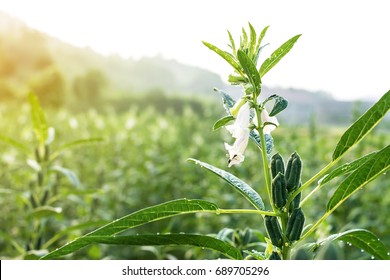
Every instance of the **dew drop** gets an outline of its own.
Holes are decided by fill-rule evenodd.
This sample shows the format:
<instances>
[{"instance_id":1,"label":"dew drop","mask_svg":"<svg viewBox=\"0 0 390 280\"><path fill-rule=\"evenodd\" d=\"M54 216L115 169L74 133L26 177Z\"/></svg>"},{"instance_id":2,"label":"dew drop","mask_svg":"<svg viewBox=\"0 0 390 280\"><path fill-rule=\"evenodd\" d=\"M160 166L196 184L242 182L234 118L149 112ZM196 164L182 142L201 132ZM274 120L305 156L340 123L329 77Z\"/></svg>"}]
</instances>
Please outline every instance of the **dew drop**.
<instances>
[{"instance_id":1,"label":"dew drop","mask_svg":"<svg viewBox=\"0 0 390 280\"><path fill-rule=\"evenodd\" d=\"M349 246L351 246L353 245L349 242L347 242L348 247Z\"/></svg>"},{"instance_id":2,"label":"dew drop","mask_svg":"<svg viewBox=\"0 0 390 280\"><path fill-rule=\"evenodd\" d=\"M220 215L221 214L220 209L217 209L215 213L217 214L215 215Z\"/></svg>"},{"instance_id":3,"label":"dew drop","mask_svg":"<svg viewBox=\"0 0 390 280\"><path fill-rule=\"evenodd\" d=\"M361 251L362 253L365 252L362 248Z\"/></svg>"},{"instance_id":4,"label":"dew drop","mask_svg":"<svg viewBox=\"0 0 390 280\"><path fill-rule=\"evenodd\" d=\"M205 250L205 247L201 247L202 250Z\"/></svg>"},{"instance_id":5,"label":"dew drop","mask_svg":"<svg viewBox=\"0 0 390 280\"><path fill-rule=\"evenodd\" d=\"M372 261L374 259L376 258L373 256L371 256Z\"/></svg>"},{"instance_id":6,"label":"dew drop","mask_svg":"<svg viewBox=\"0 0 390 280\"><path fill-rule=\"evenodd\" d=\"M390 256L390 252L388 252L387 255Z\"/></svg>"},{"instance_id":7,"label":"dew drop","mask_svg":"<svg viewBox=\"0 0 390 280\"><path fill-rule=\"evenodd\" d=\"M157 235L160 235L159 231L158 233L157 231Z\"/></svg>"}]
</instances>

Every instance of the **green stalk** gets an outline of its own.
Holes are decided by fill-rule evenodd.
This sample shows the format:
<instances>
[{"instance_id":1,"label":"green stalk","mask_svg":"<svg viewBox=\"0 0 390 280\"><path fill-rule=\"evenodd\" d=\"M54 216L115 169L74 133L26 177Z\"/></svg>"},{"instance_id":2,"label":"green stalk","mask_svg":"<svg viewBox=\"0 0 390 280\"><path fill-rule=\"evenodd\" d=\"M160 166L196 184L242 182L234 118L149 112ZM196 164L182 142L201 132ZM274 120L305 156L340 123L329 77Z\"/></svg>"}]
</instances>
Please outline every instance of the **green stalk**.
<instances>
[{"instance_id":1,"label":"green stalk","mask_svg":"<svg viewBox=\"0 0 390 280\"><path fill-rule=\"evenodd\" d=\"M321 170L307 181L299 188L292 193L289 198L286 204L288 206L289 206L293 199L303 190L309 187L312 183L316 181L325 175L328 171L330 169L338 162L340 158L333 161L328 164ZM314 189L303 199L302 200L300 204L302 206L307 199L317 191L321 188L318 186Z\"/></svg>"},{"instance_id":2,"label":"green stalk","mask_svg":"<svg viewBox=\"0 0 390 280\"><path fill-rule=\"evenodd\" d=\"M271 175L269 165L267 152L266 147L266 143L262 126L261 125L261 112L258 107L257 105L257 101L255 99L254 102L257 120L258 125L257 130L259 134L261 143L261 151L262 155L263 167L267 192L269 199L271 205L274 212L276 212L276 210L273 203L271 192Z\"/></svg>"},{"instance_id":3,"label":"green stalk","mask_svg":"<svg viewBox=\"0 0 390 280\"><path fill-rule=\"evenodd\" d=\"M248 209L220 209L213 211L209 211L209 213L224 214L254 214L272 216L276 216L278 215L274 212L258 210ZM208 212L207 210L206 212Z\"/></svg>"}]
</instances>

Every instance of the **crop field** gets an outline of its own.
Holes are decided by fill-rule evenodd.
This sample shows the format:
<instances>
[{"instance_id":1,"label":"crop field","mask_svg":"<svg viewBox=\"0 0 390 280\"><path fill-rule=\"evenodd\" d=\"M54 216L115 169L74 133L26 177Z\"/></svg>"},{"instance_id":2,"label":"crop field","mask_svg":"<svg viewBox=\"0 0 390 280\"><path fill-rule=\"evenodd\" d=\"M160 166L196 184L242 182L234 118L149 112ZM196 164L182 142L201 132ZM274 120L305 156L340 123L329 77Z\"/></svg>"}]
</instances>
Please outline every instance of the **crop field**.
<instances>
[{"instance_id":1,"label":"crop field","mask_svg":"<svg viewBox=\"0 0 390 280\"><path fill-rule=\"evenodd\" d=\"M132 103L123 106L128 108L117 112L114 107L108 106L101 110L88 109L84 111L74 112L64 109L44 109L48 126L53 128L55 132L50 147L52 168L43 179L41 186L37 183L35 140L30 107L27 101L0 107L0 204L0 258L5 259L27 258L42 255L66 243L111 221L146 207L181 198L204 199L217 203L221 208L251 208L250 204L244 200L225 182L186 160L192 157L212 164L243 179L260 193L265 193L263 172L256 145L250 143L246 152L245 161L238 167L227 167L227 158L223 143L231 141L225 129L212 130L213 123L223 115L223 109L217 101L200 99L191 103L180 98L179 107L168 104L164 109ZM384 174L351 198L329 217L315 233L315 239L355 227L371 230L390 248L390 221L388 217L390 201L390 177ZM323 163L330 160L334 147L345 128L318 124L314 119L310 122L297 125L286 125L282 123L272 135L275 142L274 153L279 152L285 159L296 150L304 162L302 181L323 167ZM169 233L207 234L235 242L235 233L251 232L253 238L264 242L264 224L258 215L218 215L199 213L154 222L125 232L130 234ZM219 258L219 253L202 248L170 246L123 246L94 244L76 252L66 258L79 259L194 259ZM346 162L383 147L390 139L389 130L383 125L378 127L342 160ZM340 241L323 250L319 258L332 259L368 259L372 256ZM332 191L336 188L339 181L335 180L326 186L327 190L313 196L306 208L307 224L323 214ZM24 154L10 138L23 145ZM64 144L80 139L91 139L68 145ZM35 207L43 200L47 200L44 207Z\"/></svg>"}]
</instances>

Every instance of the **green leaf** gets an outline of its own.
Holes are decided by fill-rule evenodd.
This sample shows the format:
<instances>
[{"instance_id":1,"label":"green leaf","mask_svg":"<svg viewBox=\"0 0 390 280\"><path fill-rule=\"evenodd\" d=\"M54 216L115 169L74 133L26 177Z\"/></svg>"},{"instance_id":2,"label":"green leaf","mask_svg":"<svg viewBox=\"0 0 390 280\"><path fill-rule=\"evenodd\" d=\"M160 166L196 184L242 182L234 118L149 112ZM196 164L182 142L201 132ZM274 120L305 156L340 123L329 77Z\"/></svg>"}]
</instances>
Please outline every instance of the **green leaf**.
<instances>
[{"instance_id":1,"label":"green leaf","mask_svg":"<svg viewBox=\"0 0 390 280\"><path fill-rule=\"evenodd\" d=\"M270 113L269 114L271 117L276 115L282 111L287 108L288 104L288 101L282 97L277 95L273 95L268 98L267 99L266 101L270 100L274 100L275 102L273 107Z\"/></svg>"},{"instance_id":2,"label":"green leaf","mask_svg":"<svg viewBox=\"0 0 390 280\"><path fill-rule=\"evenodd\" d=\"M107 223L107 221L106 221L100 220L102 221L90 221L72 226L69 226L58 232L42 245L42 248L46 249L48 248L54 243L61 238L75 231L84 230L88 228L95 228L99 226L101 226Z\"/></svg>"},{"instance_id":3,"label":"green leaf","mask_svg":"<svg viewBox=\"0 0 390 280\"><path fill-rule=\"evenodd\" d=\"M226 111L230 116L231 112L230 114L230 108L231 108L235 105L236 101L227 93L223 91L216 88L214 88L214 91L219 92L217 93L221 94L222 99L224 107Z\"/></svg>"},{"instance_id":4,"label":"green leaf","mask_svg":"<svg viewBox=\"0 0 390 280\"><path fill-rule=\"evenodd\" d=\"M32 217L41 219L39 218L47 217L59 214L63 213L62 212L62 208L58 207L44 206L40 206L42 207L35 208L31 214Z\"/></svg>"},{"instance_id":5,"label":"green leaf","mask_svg":"<svg viewBox=\"0 0 390 280\"><path fill-rule=\"evenodd\" d=\"M233 67L238 73L242 73L242 72L239 65L232 55L228 53L209 43L202 41L205 46L219 55Z\"/></svg>"},{"instance_id":6,"label":"green leaf","mask_svg":"<svg viewBox=\"0 0 390 280\"><path fill-rule=\"evenodd\" d=\"M230 44L231 42L232 53L235 54L236 52L236 48L235 43L233 37L230 32L231 31L227 31L229 36Z\"/></svg>"},{"instance_id":7,"label":"green leaf","mask_svg":"<svg viewBox=\"0 0 390 280\"><path fill-rule=\"evenodd\" d=\"M258 94L259 96L260 91L261 81L259 73L256 67L252 61L246 53L241 50L238 50L237 55L237 57L242 67L250 82L254 88L257 97Z\"/></svg>"},{"instance_id":8,"label":"green leaf","mask_svg":"<svg viewBox=\"0 0 390 280\"><path fill-rule=\"evenodd\" d=\"M12 146L20 151L26 155L29 155L30 152L29 149L25 147L22 143L8 137L4 136L0 134L0 141L2 141Z\"/></svg>"},{"instance_id":9,"label":"green leaf","mask_svg":"<svg viewBox=\"0 0 390 280\"><path fill-rule=\"evenodd\" d=\"M248 42L248 36L245 29L243 27L242 29L242 37L239 39L241 39L240 42L240 49L244 49L247 48Z\"/></svg>"},{"instance_id":10,"label":"green leaf","mask_svg":"<svg viewBox=\"0 0 390 280\"><path fill-rule=\"evenodd\" d=\"M250 33L250 37L249 52L248 54L250 58L253 58L253 53L254 55L256 45L256 41L257 37L256 32L253 26L249 23Z\"/></svg>"},{"instance_id":11,"label":"green leaf","mask_svg":"<svg viewBox=\"0 0 390 280\"><path fill-rule=\"evenodd\" d=\"M360 140L372 130L386 114L390 107L390 90L384 94L380 100L376 103L364 114L354 123L347 130L342 136L336 147L332 157L333 161L340 157L352 147L357 144Z\"/></svg>"},{"instance_id":12,"label":"green leaf","mask_svg":"<svg viewBox=\"0 0 390 280\"><path fill-rule=\"evenodd\" d=\"M321 246L326 243L331 242L338 240L341 240L345 242L353 245L363 250L377 259L386 260L390 260L389 252L385 245L382 243L376 235L369 231L364 229L354 229L345 232L329 236L329 237L319 243Z\"/></svg>"},{"instance_id":13,"label":"green leaf","mask_svg":"<svg viewBox=\"0 0 390 280\"><path fill-rule=\"evenodd\" d=\"M373 152L351 162L347 163L344 164L335 169L331 172L323 177L323 178L319 180L318 185L322 186L335 178L348 174L352 172L358 168L368 160L372 158L371 157L375 156L377 152Z\"/></svg>"},{"instance_id":14,"label":"green leaf","mask_svg":"<svg viewBox=\"0 0 390 280\"><path fill-rule=\"evenodd\" d=\"M123 217L112 222L72 241L61 247L51 252L41 259L51 259L60 257L76 251L86 246L90 243L86 237L101 236L111 236L122 232L129 229L133 228L152 222L180 215L203 212L206 213L217 213L218 209L218 206L210 202L202 200L179 199L143 209Z\"/></svg>"},{"instance_id":15,"label":"green leaf","mask_svg":"<svg viewBox=\"0 0 390 280\"><path fill-rule=\"evenodd\" d=\"M264 134L265 139L266 143L266 151L268 156L270 156L272 152L274 144L273 143L273 139L271 135L272 134ZM257 130L252 130L250 133L250 138L258 147L258 148L262 149L261 140L259 134Z\"/></svg>"},{"instance_id":16,"label":"green leaf","mask_svg":"<svg viewBox=\"0 0 390 280\"><path fill-rule=\"evenodd\" d=\"M256 50L256 54L253 60L254 63L257 67L258 60L261 52L264 47L268 45L268 44L261 46L262 41L265 36L266 33L269 27L270 26L266 26L262 31L258 39L258 41L255 50Z\"/></svg>"},{"instance_id":17,"label":"green leaf","mask_svg":"<svg viewBox=\"0 0 390 280\"><path fill-rule=\"evenodd\" d=\"M292 48L298 39L301 35L302 34L300 34L293 37L287 41L285 43L272 53L270 57L265 60L261 66L259 72L261 78L280 61Z\"/></svg>"},{"instance_id":18,"label":"green leaf","mask_svg":"<svg viewBox=\"0 0 390 280\"><path fill-rule=\"evenodd\" d=\"M45 115L41 107L38 99L37 96L30 92L29 97L29 101L31 108L31 115L33 127L36 137L41 147L43 147L48 137L48 126Z\"/></svg>"},{"instance_id":19,"label":"green leaf","mask_svg":"<svg viewBox=\"0 0 390 280\"><path fill-rule=\"evenodd\" d=\"M209 236L190 234L165 234L159 235L147 234L145 235L137 235L115 236L95 236L85 237L84 240L89 243L96 243L109 244L122 245L145 246L167 246L178 245L183 246L187 245L211 249L220 253L232 259L239 260L243 259L240 251L228 243Z\"/></svg>"},{"instance_id":20,"label":"green leaf","mask_svg":"<svg viewBox=\"0 0 390 280\"><path fill-rule=\"evenodd\" d=\"M93 138L81 139L67 143L61 146L55 151L51 154L51 160L55 159L56 158L65 150L72 149L70 148L75 148L79 146L97 143L104 141L104 139L103 138L95 137L97 138Z\"/></svg>"},{"instance_id":21,"label":"green leaf","mask_svg":"<svg viewBox=\"0 0 390 280\"><path fill-rule=\"evenodd\" d=\"M231 121L235 119L233 116L229 115L230 116L226 116L220 119L214 124L213 129L214 130L216 130L223 126L224 126Z\"/></svg>"},{"instance_id":22,"label":"green leaf","mask_svg":"<svg viewBox=\"0 0 390 280\"><path fill-rule=\"evenodd\" d=\"M223 179L227 182L244 196L256 209L261 210L265 210L264 204L259 194L252 188L246 183L232 174L211 165L207 163L194 159L187 159L205 168L218 176Z\"/></svg>"},{"instance_id":23,"label":"green leaf","mask_svg":"<svg viewBox=\"0 0 390 280\"><path fill-rule=\"evenodd\" d=\"M261 46L262 41L265 36L267 31L269 27L270 26L266 26L262 31L260 34L260 36L259 36L257 44L256 49L259 49Z\"/></svg>"},{"instance_id":24,"label":"green leaf","mask_svg":"<svg viewBox=\"0 0 390 280\"><path fill-rule=\"evenodd\" d=\"M362 165L353 172L342 182L333 195L330 199L327 205L327 211L332 211L335 209L354 193L365 185L384 173L390 169L390 145L379 151Z\"/></svg>"},{"instance_id":25,"label":"green leaf","mask_svg":"<svg viewBox=\"0 0 390 280\"><path fill-rule=\"evenodd\" d=\"M58 151L60 151L76 147L82 145L84 145L96 143L104 141L104 139L99 137L97 137L93 138L81 139L67 143L58 148Z\"/></svg>"},{"instance_id":26,"label":"green leaf","mask_svg":"<svg viewBox=\"0 0 390 280\"><path fill-rule=\"evenodd\" d=\"M53 166L49 168L51 169L50 170L58 172L65 176L69 180L72 185L76 187L80 187L81 185L79 180L76 174L72 171L66 168L59 166Z\"/></svg>"}]
</instances>

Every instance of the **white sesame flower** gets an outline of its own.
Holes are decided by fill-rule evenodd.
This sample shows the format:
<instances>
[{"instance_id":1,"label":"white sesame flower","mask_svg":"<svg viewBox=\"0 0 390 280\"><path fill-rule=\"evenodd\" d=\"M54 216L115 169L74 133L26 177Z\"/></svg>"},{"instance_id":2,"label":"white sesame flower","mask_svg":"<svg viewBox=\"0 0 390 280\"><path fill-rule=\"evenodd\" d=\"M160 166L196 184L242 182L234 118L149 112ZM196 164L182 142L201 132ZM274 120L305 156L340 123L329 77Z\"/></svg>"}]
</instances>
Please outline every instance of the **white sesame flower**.
<instances>
[{"instance_id":1,"label":"white sesame flower","mask_svg":"<svg viewBox=\"0 0 390 280\"><path fill-rule=\"evenodd\" d=\"M226 143L225 142L225 147L229 154L228 167L238 164L244 161L244 152L248 144L249 136L249 128L245 128L247 129L243 129L240 133L241 133L240 137L236 139L236 140L232 146Z\"/></svg>"},{"instance_id":2,"label":"white sesame flower","mask_svg":"<svg viewBox=\"0 0 390 280\"><path fill-rule=\"evenodd\" d=\"M232 145L225 143L225 147L229 153L229 157L228 166L230 167L233 165L241 163L244 159L244 152L247 146L249 138L249 130L250 114L249 103L244 103L239 110L234 124L226 126L226 128L232 135L236 140L234 144Z\"/></svg>"},{"instance_id":3,"label":"white sesame flower","mask_svg":"<svg viewBox=\"0 0 390 280\"><path fill-rule=\"evenodd\" d=\"M261 121L263 126L263 133L265 134L269 134L274 130L275 130L278 125L279 127L279 123L276 117L275 116L271 117L269 115L266 109L264 108L261 113ZM253 120L255 125L258 126L258 122L256 116ZM266 123L268 124L265 124Z\"/></svg>"},{"instance_id":4,"label":"white sesame flower","mask_svg":"<svg viewBox=\"0 0 390 280\"><path fill-rule=\"evenodd\" d=\"M269 115L266 109L263 109L261 113L261 120L264 126L265 122L270 124L266 124L263 128L264 135L265 134L269 134L274 130L275 130L278 125L279 127L279 123L276 117L275 116L271 117Z\"/></svg>"}]
</instances>

